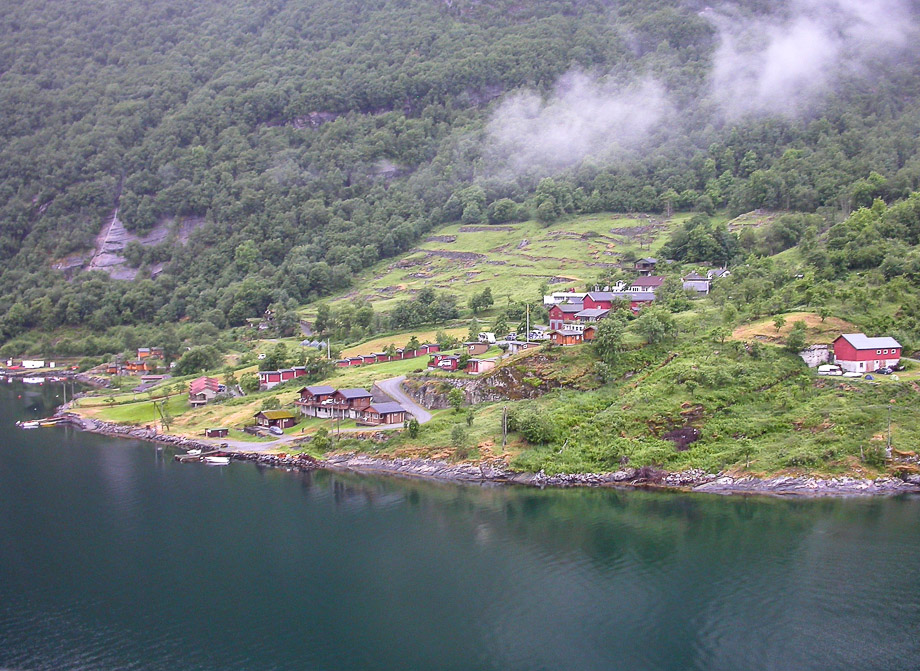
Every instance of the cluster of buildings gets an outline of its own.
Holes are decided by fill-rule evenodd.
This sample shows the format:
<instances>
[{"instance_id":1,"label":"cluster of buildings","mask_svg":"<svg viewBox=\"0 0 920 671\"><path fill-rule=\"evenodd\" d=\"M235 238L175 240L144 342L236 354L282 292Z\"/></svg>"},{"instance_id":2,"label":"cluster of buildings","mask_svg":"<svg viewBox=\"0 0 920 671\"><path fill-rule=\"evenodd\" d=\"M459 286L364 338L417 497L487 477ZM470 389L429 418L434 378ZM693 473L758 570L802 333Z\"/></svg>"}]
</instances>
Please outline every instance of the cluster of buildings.
<instances>
[{"instance_id":1,"label":"cluster of buildings","mask_svg":"<svg viewBox=\"0 0 920 671\"><path fill-rule=\"evenodd\" d=\"M136 358L121 362L119 359L107 365L106 372L112 375L143 375L155 371L165 365L165 355L162 347L141 347L136 350Z\"/></svg>"},{"instance_id":2,"label":"cluster of buildings","mask_svg":"<svg viewBox=\"0 0 920 671\"><path fill-rule=\"evenodd\" d=\"M396 348L392 355L385 352L376 353L345 358L335 362L337 367L343 367L356 366L395 361L414 358L440 351L440 346L437 344L423 344L416 349L410 350L403 348Z\"/></svg>"},{"instance_id":3,"label":"cluster of buildings","mask_svg":"<svg viewBox=\"0 0 920 671\"><path fill-rule=\"evenodd\" d=\"M375 401L373 393L361 388L336 389L330 386L306 386L299 391L301 397L294 402L303 416L334 419L353 419L360 424L373 425L402 424L407 418L407 411L398 403L391 401Z\"/></svg>"},{"instance_id":4,"label":"cluster of buildings","mask_svg":"<svg viewBox=\"0 0 920 671\"><path fill-rule=\"evenodd\" d=\"M544 296L544 304L548 309L549 316L550 338L559 344L570 344L592 339L593 333L583 333L588 326L604 318L614 309L628 306L635 314L655 300L657 291L666 279L662 276L652 274L658 261L653 258L643 258L636 263L637 277L630 282L621 281L612 286L597 287L592 292L578 292L571 289ZM730 271L723 269L708 270L705 277L693 271L682 278L684 291L692 291L699 295L708 295L712 281L730 275ZM566 332L553 338L553 332Z\"/></svg>"}]
</instances>

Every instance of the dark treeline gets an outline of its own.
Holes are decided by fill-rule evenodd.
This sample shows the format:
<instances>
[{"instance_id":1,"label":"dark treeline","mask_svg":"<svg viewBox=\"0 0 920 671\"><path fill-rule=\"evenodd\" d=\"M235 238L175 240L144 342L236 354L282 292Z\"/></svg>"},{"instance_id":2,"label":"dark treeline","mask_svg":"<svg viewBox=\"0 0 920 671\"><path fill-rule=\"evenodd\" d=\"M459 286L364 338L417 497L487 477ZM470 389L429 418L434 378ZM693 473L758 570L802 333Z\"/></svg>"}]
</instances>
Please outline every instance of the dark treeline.
<instances>
[{"instance_id":1,"label":"dark treeline","mask_svg":"<svg viewBox=\"0 0 920 671\"><path fill-rule=\"evenodd\" d=\"M756 117L734 123L712 123L702 98L715 44L715 29L690 6L650 0L559 2L400 0L226 0L201 3L25 0L4 2L0 20L0 285L3 340L29 330L82 325L99 331L134 324L209 323L218 329L241 324L273 305L287 310L348 287L355 272L411 248L421 234L447 221L494 223L532 216L548 221L575 212L785 209L826 215L903 197L920 186L920 78L912 61L851 83L812 116L796 120ZM574 69L624 78L633 73L653 74L684 109L682 132L656 136L653 148L614 164L591 162L554 175L544 171L498 180L483 163L486 122L502 95L524 88L548 93L563 74ZM67 255L86 252L115 206L127 228L140 234L171 218L193 217L204 222L185 245L129 246L126 255L142 277L158 276L129 283L86 272L69 281L49 266ZM451 304L410 303L396 321L408 325L431 321L431 312L456 314ZM739 12L766 11L773 3L739 2Z\"/></svg>"}]
</instances>

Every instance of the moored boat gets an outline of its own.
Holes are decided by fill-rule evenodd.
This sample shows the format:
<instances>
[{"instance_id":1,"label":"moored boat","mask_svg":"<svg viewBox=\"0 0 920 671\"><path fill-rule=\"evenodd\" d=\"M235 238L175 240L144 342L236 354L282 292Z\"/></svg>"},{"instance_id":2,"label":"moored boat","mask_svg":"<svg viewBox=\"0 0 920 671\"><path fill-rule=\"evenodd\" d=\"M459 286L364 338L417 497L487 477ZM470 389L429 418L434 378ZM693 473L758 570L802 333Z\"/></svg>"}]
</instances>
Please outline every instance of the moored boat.
<instances>
[{"instance_id":1,"label":"moored boat","mask_svg":"<svg viewBox=\"0 0 920 671\"><path fill-rule=\"evenodd\" d=\"M41 424L37 421L19 421L15 424L20 428L25 429L29 429L38 428Z\"/></svg>"},{"instance_id":2,"label":"moored boat","mask_svg":"<svg viewBox=\"0 0 920 671\"><path fill-rule=\"evenodd\" d=\"M202 450L198 449L189 449L186 453L187 455L192 456L200 455Z\"/></svg>"},{"instance_id":3,"label":"moored boat","mask_svg":"<svg viewBox=\"0 0 920 671\"><path fill-rule=\"evenodd\" d=\"M204 458L206 463L214 465L228 465L230 462L230 458L225 456L206 456Z\"/></svg>"}]
</instances>

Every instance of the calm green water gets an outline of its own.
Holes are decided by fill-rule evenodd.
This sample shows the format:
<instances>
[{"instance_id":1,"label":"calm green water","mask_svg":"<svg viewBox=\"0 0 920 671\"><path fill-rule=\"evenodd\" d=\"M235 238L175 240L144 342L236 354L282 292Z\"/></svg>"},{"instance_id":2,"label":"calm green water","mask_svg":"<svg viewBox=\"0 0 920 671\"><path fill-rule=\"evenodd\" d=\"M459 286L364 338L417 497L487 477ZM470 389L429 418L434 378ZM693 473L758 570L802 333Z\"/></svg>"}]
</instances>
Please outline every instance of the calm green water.
<instances>
[{"instance_id":1,"label":"calm green water","mask_svg":"<svg viewBox=\"0 0 920 671\"><path fill-rule=\"evenodd\" d=\"M0 399L0 669L605 669L726 669L920 669L920 500L789 501L582 490L558 491L463 486L324 474L296 474L236 463L228 467L177 464L150 444L112 440L62 429L15 430L13 420L43 413L60 389L1 385Z\"/></svg>"}]
</instances>

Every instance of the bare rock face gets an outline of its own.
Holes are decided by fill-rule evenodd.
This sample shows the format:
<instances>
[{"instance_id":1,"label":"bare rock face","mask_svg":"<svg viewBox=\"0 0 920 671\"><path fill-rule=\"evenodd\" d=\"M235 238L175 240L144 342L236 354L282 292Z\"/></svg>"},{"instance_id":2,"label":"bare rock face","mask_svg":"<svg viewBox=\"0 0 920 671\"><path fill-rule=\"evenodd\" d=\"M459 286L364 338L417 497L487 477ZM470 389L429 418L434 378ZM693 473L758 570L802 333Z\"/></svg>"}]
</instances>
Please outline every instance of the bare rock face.
<instances>
[{"instance_id":1,"label":"bare rock face","mask_svg":"<svg viewBox=\"0 0 920 671\"><path fill-rule=\"evenodd\" d=\"M543 395L558 386L544 380L528 377L514 366L504 366L480 377L467 379L459 378L408 378L403 382L403 386L410 397L424 407L431 409L442 409L450 407L447 395L452 389L457 388L463 390L467 404L475 404L507 400L533 399Z\"/></svg>"},{"instance_id":2,"label":"bare rock face","mask_svg":"<svg viewBox=\"0 0 920 671\"><path fill-rule=\"evenodd\" d=\"M114 279L131 280L137 278L138 270L127 265L123 252L130 242L136 242L145 246L155 246L163 243L184 244L194 230L204 224L204 220L200 218L186 218L178 221L173 218L164 218L150 232L141 236L127 230L119 218L117 208L108 219L96 238L93 251L85 254L71 255L53 264L53 268L71 275L80 270L105 272ZM163 270L161 263L159 268L154 269L154 275Z\"/></svg>"}]
</instances>

